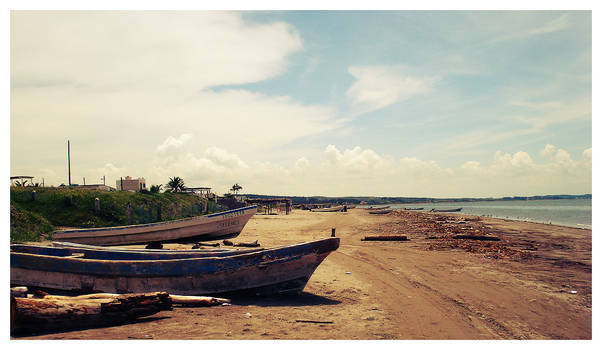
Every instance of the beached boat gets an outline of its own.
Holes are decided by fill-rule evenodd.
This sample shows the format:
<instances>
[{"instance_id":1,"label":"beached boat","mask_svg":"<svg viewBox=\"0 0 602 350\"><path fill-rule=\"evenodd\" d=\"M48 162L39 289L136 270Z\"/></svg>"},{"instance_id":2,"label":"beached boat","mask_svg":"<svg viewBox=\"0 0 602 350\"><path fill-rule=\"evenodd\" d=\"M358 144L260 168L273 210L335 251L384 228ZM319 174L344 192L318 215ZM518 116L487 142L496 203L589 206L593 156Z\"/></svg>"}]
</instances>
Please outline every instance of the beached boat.
<instances>
[{"instance_id":1,"label":"beached boat","mask_svg":"<svg viewBox=\"0 0 602 350\"><path fill-rule=\"evenodd\" d=\"M143 244L154 242L162 243L177 242L195 242L237 237L248 221L257 212L257 206L250 206L202 216L169 221L144 224L111 227L76 229L53 231L53 240L104 246Z\"/></svg>"},{"instance_id":2,"label":"beached boat","mask_svg":"<svg viewBox=\"0 0 602 350\"><path fill-rule=\"evenodd\" d=\"M11 284L23 286L85 292L130 293L144 293L158 291L181 295L217 295L238 292L258 294L300 293L319 264L333 251L339 247L339 238L328 238L315 241L228 256L217 256L146 260L133 260L117 254L113 256L109 254L111 250L102 259L94 257L85 252L73 254L71 250L60 247L46 247L35 252L24 252L23 245L11 246Z\"/></svg>"},{"instance_id":3,"label":"beached boat","mask_svg":"<svg viewBox=\"0 0 602 350\"><path fill-rule=\"evenodd\" d=\"M369 211L369 214L387 214L392 212L392 210L390 209L383 209L379 210L375 210Z\"/></svg>"},{"instance_id":4,"label":"beached boat","mask_svg":"<svg viewBox=\"0 0 602 350\"><path fill-rule=\"evenodd\" d=\"M424 210L424 208L404 208L404 210Z\"/></svg>"},{"instance_id":5,"label":"beached boat","mask_svg":"<svg viewBox=\"0 0 602 350\"><path fill-rule=\"evenodd\" d=\"M312 209L310 210L313 212L338 212L343 211L344 207L345 206L339 205L341 206L335 206L326 208Z\"/></svg>"},{"instance_id":6,"label":"beached boat","mask_svg":"<svg viewBox=\"0 0 602 350\"><path fill-rule=\"evenodd\" d=\"M390 208L390 206L381 206L379 207L371 206L369 207L368 207L362 209L371 210L381 210Z\"/></svg>"},{"instance_id":7,"label":"beached boat","mask_svg":"<svg viewBox=\"0 0 602 350\"><path fill-rule=\"evenodd\" d=\"M434 212L459 212L463 209L462 208L448 209L434 209L434 208L429 211Z\"/></svg>"}]
</instances>

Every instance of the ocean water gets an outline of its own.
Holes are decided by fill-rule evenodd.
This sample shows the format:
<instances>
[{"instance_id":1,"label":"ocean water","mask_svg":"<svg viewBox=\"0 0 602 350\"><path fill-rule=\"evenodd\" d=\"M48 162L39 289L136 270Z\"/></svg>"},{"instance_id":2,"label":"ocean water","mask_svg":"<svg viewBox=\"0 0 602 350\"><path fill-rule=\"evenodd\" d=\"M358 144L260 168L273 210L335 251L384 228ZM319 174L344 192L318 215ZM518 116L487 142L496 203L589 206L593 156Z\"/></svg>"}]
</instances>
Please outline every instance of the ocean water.
<instances>
[{"instance_id":1,"label":"ocean water","mask_svg":"<svg viewBox=\"0 0 602 350\"><path fill-rule=\"evenodd\" d=\"M592 229L592 203L591 199L561 199L559 200L523 200L501 201L465 202L441 203L425 203L397 204L391 205L391 209L398 208L416 208L423 207L425 211L432 209L450 209L462 207L461 213L492 217L543 223L550 223L558 225Z\"/></svg>"}]
</instances>

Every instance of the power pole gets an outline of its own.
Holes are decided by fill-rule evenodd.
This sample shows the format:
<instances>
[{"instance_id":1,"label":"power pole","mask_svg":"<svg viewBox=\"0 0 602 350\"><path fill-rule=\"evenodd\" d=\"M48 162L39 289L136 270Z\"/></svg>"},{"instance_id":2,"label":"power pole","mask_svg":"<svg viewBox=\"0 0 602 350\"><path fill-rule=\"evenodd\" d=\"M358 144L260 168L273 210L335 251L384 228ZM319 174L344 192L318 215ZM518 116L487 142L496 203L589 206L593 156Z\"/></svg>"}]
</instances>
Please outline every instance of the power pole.
<instances>
[{"instance_id":1,"label":"power pole","mask_svg":"<svg viewBox=\"0 0 602 350\"><path fill-rule=\"evenodd\" d=\"M70 165L70 142L68 139L68 180L69 186L71 186L71 182Z\"/></svg>"},{"instance_id":2,"label":"power pole","mask_svg":"<svg viewBox=\"0 0 602 350\"><path fill-rule=\"evenodd\" d=\"M103 182L103 185L106 185L105 181L106 179L105 180L105 176L104 174L102 178Z\"/></svg>"}]
</instances>

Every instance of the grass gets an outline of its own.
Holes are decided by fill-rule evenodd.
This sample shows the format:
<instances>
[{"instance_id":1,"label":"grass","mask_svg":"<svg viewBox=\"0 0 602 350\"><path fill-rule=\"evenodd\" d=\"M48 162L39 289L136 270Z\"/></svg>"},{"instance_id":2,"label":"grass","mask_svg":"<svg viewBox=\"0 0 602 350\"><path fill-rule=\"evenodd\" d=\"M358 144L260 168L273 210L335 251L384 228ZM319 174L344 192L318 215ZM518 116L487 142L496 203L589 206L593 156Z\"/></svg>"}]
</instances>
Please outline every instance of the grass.
<instances>
[{"instance_id":1,"label":"grass","mask_svg":"<svg viewBox=\"0 0 602 350\"><path fill-rule=\"evenodd\" d=\"M196 195L184 193L140 193L121 191L113 192L71 188L37 187L10 187L11 218L11 241L38 241L60 226L87 228L96 227L128 225L128 204L130 205L133 223L140 223L142 214L145 222L148 222L148 207L152 206L152 221L163 221L191 216L191 206L193 215L201 215L199 199ZM209 213L224 210L210 201L208 208ZM94 209L95 197L100 200L100 212L96 213ZM161 220L157 219L157 206L161 204ZM180 210L173 212L172 207L175 202ZM32 193L35 189L37 197L34 201ZM140 206L144 207L140 214Z\"/></svg>"}]
</instances>

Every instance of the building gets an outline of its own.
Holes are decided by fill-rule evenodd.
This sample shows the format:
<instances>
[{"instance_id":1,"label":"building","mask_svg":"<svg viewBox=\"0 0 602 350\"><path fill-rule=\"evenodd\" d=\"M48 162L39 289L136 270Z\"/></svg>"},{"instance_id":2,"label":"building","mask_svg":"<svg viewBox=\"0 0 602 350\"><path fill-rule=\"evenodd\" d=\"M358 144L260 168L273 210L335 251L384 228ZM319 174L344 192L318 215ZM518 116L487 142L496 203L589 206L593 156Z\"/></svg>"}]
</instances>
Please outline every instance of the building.
<instances>
[{"instance_id":1,"label":"building","mask_svg":"<svg viewBox=\"0 0 602 350\"><path fill-rule=\"evenodd\" d=\"M133 179L129 176L124 177L126 178L121 178L116 181L116 189L119 191L131 191L138 192L136 191L146 190L146 184L144 178Z\"/></svg>"}]
</instances>

